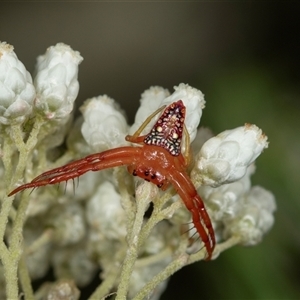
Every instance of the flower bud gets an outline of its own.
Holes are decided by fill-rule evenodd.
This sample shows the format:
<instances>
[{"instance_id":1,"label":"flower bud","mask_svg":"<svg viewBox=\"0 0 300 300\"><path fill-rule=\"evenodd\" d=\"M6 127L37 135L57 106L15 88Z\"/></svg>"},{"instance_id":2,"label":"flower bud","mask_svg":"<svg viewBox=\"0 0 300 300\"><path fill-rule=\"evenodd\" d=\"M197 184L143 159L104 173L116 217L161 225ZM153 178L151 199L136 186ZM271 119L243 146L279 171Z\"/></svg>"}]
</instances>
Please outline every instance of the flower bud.
<instances>
[{"instance_id":1,"label":"flower bud","mask_svg":"<svg viewBox=\"0 0 300 300\"><path fill-rule=\"evenodd\" d=\"M75 246L71 247L66 247L56 248L53 252L51 257L52 263L52 267L56 278L63 278L65 277L72 278L77 286L81 287L85 286L90 283L95 275L95 271L97 270L97 264L90 259L88 252L86 248L87 241L85 240Z\"/></svg>"},{"instance_id":2,"label":"flower bud","mask_svg":"<svg viewBox=\"0 0 300 300\"><path fill-rule=\"evenodd\" d=\"M118 147L125 144L125 136L127 133L128 127L124 116L117 103L112 99L105 95L103 96L95 97L87 100L81 108L84 119L81 130L83 136L86 141L93 150L98 152L109 149Z\"/></svg>"},{"instance_id":3,"label":"flower bud","mask_svg":"<svg viewBox=\"0 0 300 300\"><path fill-rule=\"evenodd\" d=\"M24 66L22 62L18 60L17 56L13 50L13 46L12 46L3 42L0 45L0 123L7 125L12 122L17 123L23 123L26 118L31 114L33 101L35 97L35 90L33 85L31 76Z\"/></svg>"},{"instance_id":4,"label":"flower bud","mask_svg":"<svg viewBox=\"0 0 300 300\"><path fill-rule=\"evenodd\" d=\"M247 246L251 246L256 244L260 242L263 236L272 226L274 222L274 218L273 214L276 209L276 205L274 195L270 192L259 186L254 186L244 197L243 201L240 205L242 209L239 215L235 219L225 222L224 237L227 238L231 236L239 236L241 240L241 244Z\"/></svg>"},{"instance_id":5,"label":"flower bud","mask_svg":"<svg viewBox=\"0 0 300 300\"><path fill-rule=\"evenodd\" d=\"M89 225L93 230L93 236L98 235L98 238L102 237L106 237L108 239L114 239L118 240L124 238L126 234L126 216L124 211L121 205L121 198L120 194L116 191L112 183L106 181L101 184L96 192L92 198L88 201L86 215L87 213L87 221Z\"/></svg>"},{"instance_id":6,"label":"flower bud","mask_svg":"<svg viewBox=\"0 0 300 300\"><path fill-rule=\"evenodd\" d=\"M53 208L53 210L49 213L48 222L50 226L55 228L54 236L54 240L58 245L62 246L71 245L77 243L85 237L86 231L85 224L82 207L76 202L73 202L66 205L57 206Z\"/></svg>"},{"instance_id":7,"label":"flower bud","mask_svg":"<svg viewBox=\"0 0 300 300\"><path fill-rule=\"evenodd\" d=\"M80 296L80 292L79 290L74 283L73 280L67 279L61 279L61 280L54 282L56 283L51 283L50 286L49 291L45 299L50 300L78 300Z\"/></svg>"},{"instance_id":8,"label":"flower bud","mask_svg":"<svg viewBox=\"0 0 300 300\"><path fill-rule=\"evenodd\" d=\"M160 107L163 100L170 94L168 90L158 86L152 86L141 95L140 104L140 106L135 116L135 121L133 125L131 127L129 131L129 134L134 134L139 128L142 124L147 118L150 115L154 112ZM154 123L155 122L151 122L144 128L144 133L148 133L151 129Z\"/></svg>"},{"instance_id":9,"label":"flower bud","mask_svg":"<svg viewBox=\"0 0 300 300\"><path fill-rule=\"evenodd\" d=\"M51 243L46 243L41 245L33 251L27 252L26 259L26 263L30 276L33 280L38 279L44 277L49 269L52 255ZM23 232L24 238L25 243L28 248L45 232L42 224L38 223L37 219L30 219L29 224L25 227Z\"/></svg>"},{"instance_id":10,"label":"flower bud","mask_svg":"<svg viewBox=\"0 0 300 300\"><path fill-rule=\"evenodd\" d=\"M225 131L205 142L196 158L196 165L192 173L193 176L204 185L208 185L216 187L222 184L233 182L241 178L245 175L247 168L261 153L268 145L267 138L257 126L249 124L245 124L245 126L230 130Z\"/></svg>"},{"instance_id":11,"label":"flower bud","mask_svg":"<svg viewBox=\"0 0 300 300\"><path fill-rule=\"evenodd\" d=\"M36 88L37 96L35 103L36 109L48 119L64 119L70 114L73 108L73 104L78 94L79 88L79 84L77 79L78 71L78 66L83 59L77 51L72 50L69 46L62 43L59 43L54 46L49 47L44 55L38 57L36 68L36 76L34 82Z\"/></svg>"},{"instance_id":12,"label":"flower bud","mask_svg":"<svg viewBox=\"0 0 300 300\"><path fill-rule=\"evenodd\" d=\"M236 218L242 208L242 204L241 204L243 196L248 193L251 188L251 183L250 176L254 173L255 169L253 164L248 167L248 168L245 176L238 180L234 182L228 184L224 184L215 188L207 185L199 186L198 192L204 201L206 205L209 210L211 219L216 222L221 221L228 220Z\"/></svg>"}]
</instances>

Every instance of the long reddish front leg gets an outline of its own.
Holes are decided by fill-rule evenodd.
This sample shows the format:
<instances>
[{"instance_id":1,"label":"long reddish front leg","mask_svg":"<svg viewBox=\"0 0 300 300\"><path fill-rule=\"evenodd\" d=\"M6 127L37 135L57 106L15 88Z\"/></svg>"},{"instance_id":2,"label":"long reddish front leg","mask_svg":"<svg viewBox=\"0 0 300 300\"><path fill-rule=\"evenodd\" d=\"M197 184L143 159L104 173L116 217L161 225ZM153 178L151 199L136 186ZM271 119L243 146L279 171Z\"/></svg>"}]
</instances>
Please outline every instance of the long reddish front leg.
<instances>
[{"instance_id":1,"label":"long reddish front leg","mask_svg":"<svg viewBox=\"0 0 300 300\"><path fill-rule=\"evenodd\" d=\"M79 160L72 162L61 167L56 168L43 173L34 179L29 183L22 185L10 192L8 196L11 196L18 192L28 188L33 188L50 184L55 184L61 182L70 180L80 176L89 171L97 171L113 167L133 164L134 162L139 156L141 148L137 147L121 147L114 149L109 150L99 153L93 154Z\"/></svg>"},{"instance_id":2,"label":"long reddish front leg","mask_svg":"<svg viewBox=\"0 0 300 300\"><path fill-rule=\"evenodd\" d=\"M171 176L171 181L174 187L181 198L184 202L188 210L191 212L192 216L193 222L206 248L208 256L205 260L210 260L215 246L215 236L211 221L209 216L205 208L203 201L198 194L188 175L184 172L172 172Z\"/></svg>"}]
</instances>

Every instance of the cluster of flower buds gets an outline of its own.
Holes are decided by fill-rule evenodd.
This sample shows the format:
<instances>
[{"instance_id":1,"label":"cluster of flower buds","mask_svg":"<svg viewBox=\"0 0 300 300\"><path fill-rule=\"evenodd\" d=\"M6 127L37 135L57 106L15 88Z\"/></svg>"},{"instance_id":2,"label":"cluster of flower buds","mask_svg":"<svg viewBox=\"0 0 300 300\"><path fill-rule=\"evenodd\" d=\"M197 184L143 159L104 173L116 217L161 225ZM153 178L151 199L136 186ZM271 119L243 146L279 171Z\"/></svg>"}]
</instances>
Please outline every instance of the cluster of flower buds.
<instances>
[{"instance_id":1,"label":"cluster of flower buds","mask_svg":"<svg viewBox=\"0 0 300 300\"><path fill-rule=\"evenodd\" d=\"M50 120L55 119L64 119L68 117L73 109L73 105L79 90L79 84L77 79L78 71L78 66L83 59L78 52L74 51L67 45L60 43L54 46L49 47L44 55L38 57L36 66L34 84L31 76L23 64L17 57L12 46L2 41L0 45L0 122L7 125L13 122L22 123L31 115L33 110L39 112L46 118Z\"/></svg>"},{"instance_id":2,"label":"cluster of flower buds","mask_svg":"<svg viewBox=\"0 0 300 300\"><path fill-rule=\"evenodd\" d=\"M78 52L61 43L49 48L44 55L38 57L34 81L14 52L13 47L5 43L0 43L0 128L18 125L21 129L31 117L36 120L29 130L37 128L48 132L49 138L37 140L23 161L25 178L16 178L28 182L43 170L61 165L80 156L126 145L125 136L134 133L149 115L161 107L181 99L186 107L185 125L190 138L182 140L182 153L186 148L185 142L195 140L193 149L196 154L191 160L191 178L204 202L215 229L217 242L220 243L237 236L241 245L255 245L274 223L273 215L276 206L273 194L259 186L251 187L250 176L255 172L254 161L268 145L267 138L257 126L249 124L213 136L206 130L198 128L205 104L204 96L200 90L183 83L175 86L173 93L158 86L151 87L142 94L134 124L129 126L122 110L114 100L105 95L88 99L81 107L82 116L76 120L73 127L67 126L79 88L77 77L79 64L83 60ZM181 225L187 222L185 213L180 214L181 208L173 205L171 192L164 203L157 200L161 195L153 184L135 185L131 175L118 170L112 171L92 172L83 176L74 195L75 182L61 189L40 188L31 195L31 202L26 208L27 222L24 227L25 251L29 274L34 279L43 277L51 265L57 278L62 280L40 289L37 293L52 299L60 299L57 295L63 290L78 299L79 292L74 284L81 287L88 284L100 267L103 271L101 275L103 280L113 280L120 268L128 247L135 249L144 260L131 269L131 280L120 278L129 281L131 298L172 261L174 253L168 249L176 249L183 237L180 233ZM142 189L154 203L154 212L151 216L152 232L145 238L130 230L148 220L144 217L149 205L141 200L133 201L133 197L139 197L138 189L134 192L135 187ZM50 158L45 153L66 138L66 153L55 152ZM152 299L158 299L166 285L166 280L156 283L155 295ZM147 134L159 116L155 116L141 134ZM11 175L13 171L6 171L8 164L4 163L0 168L1 173ZM56 123L56 131L48 129L53 119ZM156 203L160 203L162 212L156 214ZM164 219L171 219L171 222L159 222ZM107 285L114 286L116 282L110 281ZM150 225L143 230L145 236ZM1 139L11 138L2 134ZM0 273L0 289L3 281ZM133 242L128 244L130 236ZM180 248L185 254L186 248ZM6 178L7 183L13 178ZM144 243L138 243L144 238Z\"/></svg>"}]
</instances>

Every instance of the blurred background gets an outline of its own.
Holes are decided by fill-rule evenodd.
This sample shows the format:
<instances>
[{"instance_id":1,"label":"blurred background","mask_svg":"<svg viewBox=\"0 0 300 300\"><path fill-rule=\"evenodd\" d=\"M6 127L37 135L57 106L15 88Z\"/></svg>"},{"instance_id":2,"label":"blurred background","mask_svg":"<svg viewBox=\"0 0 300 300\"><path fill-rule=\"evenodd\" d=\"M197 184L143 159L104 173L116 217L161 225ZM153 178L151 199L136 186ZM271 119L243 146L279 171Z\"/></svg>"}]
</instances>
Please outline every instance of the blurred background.
<instances>
[{"instance_id":1,"label":"blurred background","mask_svg":"<svg viewBox=\"0 0 300 300\"><path fill-rule=\"evenodd\" d=\"M300 84L300 6L299 2L262 3L250 2L148 3L120 2L116 3L74 2L0 3L0 40L13 45L18 56L30 72L33 71L37 55L43 54L46 48L59 42L64 42L80 52L84 59L80 66L79 81L81 85L77 103L77 109L86 98L106 94L118 101L127 113L129 123L133 122L135 112L139 105L140 94L152 85L159 85L173 91L173 86L183 82L198 88L205 94L206 104L201 125L209 127L216 133L242 125L247 122L256 124L269 136L270 146L257 161L257 170L252 183L261 185L275 194L278 206L275 218L275 225L259 246L251 248L236 247L224 253L215 261L198 263L183 269L172 277L162 299L300 299L300 201L299 197L300 159Z\"/></svg>"}]
</instances>

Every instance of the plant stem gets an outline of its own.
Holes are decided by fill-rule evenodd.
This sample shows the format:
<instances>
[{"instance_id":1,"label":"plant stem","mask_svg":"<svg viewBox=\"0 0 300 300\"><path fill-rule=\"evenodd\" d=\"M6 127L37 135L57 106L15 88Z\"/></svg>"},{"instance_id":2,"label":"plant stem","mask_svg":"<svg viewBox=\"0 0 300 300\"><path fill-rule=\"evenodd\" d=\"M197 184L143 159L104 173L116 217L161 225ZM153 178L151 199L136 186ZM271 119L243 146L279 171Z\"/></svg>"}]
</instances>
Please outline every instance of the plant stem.
<instances>
[{"instance_id":1,"label":"plant stem","mask_svg":"<svg viewBox=\"0 0 300 300\"><path fill-rule=\"evenodd\" d=\"M21 201L16 214L14 214L12 233L9 242L9 246L7 249L2 241L0 255L5 273L6 285L6 293L7 299L18 299L19 288L18 285L18 267L20 258L22 253L23 237L22 235L23 227L26 217L26 211L29 201L29 196ZM13 141L8 148L3 158L4 164L8 175L12 174L10 164L8 161L12 154L14 145L16 146L19 151L19 160L14 175L6 180L9 191L18 179L22 178L29 158L29 155L36 144L37 140L37 136L42 122L37 122L36 126L34 126L32 131L26 144L24 143L22 130L20 125L11 125L11 136L7 138ZM0 237L3 241L4 236L9 214L12 207L12 199L5 197L2 204L0 215ZM30 282L28 286L28 279L22 282L27 285L24 288L29 295L33 293L30 291L31 287ZM23 280L28 274L25 277L23 271L22 276Z\"/></svg>"},{"instance_id":2,"label":"plant stem","mask_svg":"<svg viewBox=\"0 0 300 300\"><path fill-rule=\"evenodd\" d=\"M32 288L31 281L27 267L24 256L22 256L19 263L19 275L20 281L24 295L26 300L33 300L34 298L33 290Z\"/></svg>"},{"instance_id":3,"label":"plant stem","mask_svg":"<svg viewBox=\"0 0 300 300\"><path fill-rule=\"evenodd\" d=\"M18 263L14 258L14 257L9 256L8 259L3 259L2 262L3 265L6 282L6 298L9 299L18 299L18 279L17 275Z\"/></svg>"},{"instance_id":4,"label":"plant stem","mask_svg":"<svg viewBox=\"0 0 300 300\"><path fill-rule=\"evenodd\" d=\"M162 209L163 204L165 203L164 201L160 201L160 205L156 206L151 215L151 216L145 225L144 225L140 235L139 243L138 247L139 247L143 244L150 234L154 226L161 221L168 218L173 215L174 212L182 206L182 204L178 201L177 201L173 203L169 206L164 209ZM157 203L154 204L157 205Z\"/></svg>"},{"instance_id":5,"label":"plant stem","mask_svg":"<svg viewBox=\"0 0 300 300\"><path fill-rule=\"evenodd\" d=\"M232 236L227 240L222 243L216 245L215 249L213 253L213 258L217 258L219 254L232 247L236 245L240 242L240 238L237 236ZM203 260L206 254L206 250L204 249L194 254L190 255L188 263L187 262L188 265L193 263L197 261Z\"/></svg>"},{"instance_id":6,"label":"plant stem","mask_svg":"<svg viewBox=\"0 0 300 300\"><path fill-rule=\"evenodd\" d=\"M143 288L133 299L134 300L142 300L150 297L153 291L157 285L161 283L168 278L177 271L187 264L189 256L189 255L185 253L186 243L186 242L188 242L183 240L180 246L179 253L178 257L173 260L166 268L153 277L151 281L146 284Z\"/></svg>"},{"instance_id":7,"label":"plant stem","mask_svg":"<svg viewBox=\"0 0 300 300\"><path fill-rule=\"evenodd\" d=\"M35 252L43 246L51 242L53 235L54 231L52 228L48 228L50 229L47 229L27 248L25 253L26 253L27 256L30 255Z\"/></svg>"},{"instance_id":8,"label":"plant stem","mask_svg":"<svg viewBox=\"0 0 300 300\"><path fill-rule=\"evenodd\" d=\"M5 196L2 202L0 213L0 241L3 241L4 239L5 231L8 220L8 216L12 205L12 199L10 199L6 196ZM1 257L1 253L0 251L0 255Z\"/></svg>"},{"instance_id":9,"label":"plant stem","mask_svg":"<svg viewBox=\"0 0 300 300\"><path fill-rule=\"evenodd\" d=\"M120 282L117 292L116 300L126 300L127 295L129 287L131 275L133 271L134 265L137 259L138 255L139 234L142 227L144 215L148 205L153 197L153 186L146 182L139 186L136 192L137 210L135 218L132 229L128 234L128 248L121 273Z\"/></svg>"}]
</instances>

